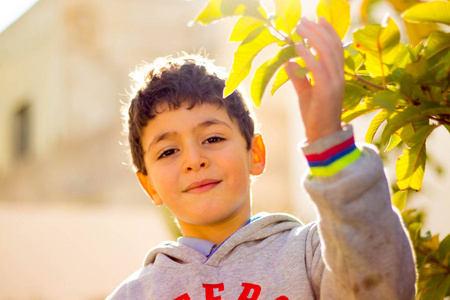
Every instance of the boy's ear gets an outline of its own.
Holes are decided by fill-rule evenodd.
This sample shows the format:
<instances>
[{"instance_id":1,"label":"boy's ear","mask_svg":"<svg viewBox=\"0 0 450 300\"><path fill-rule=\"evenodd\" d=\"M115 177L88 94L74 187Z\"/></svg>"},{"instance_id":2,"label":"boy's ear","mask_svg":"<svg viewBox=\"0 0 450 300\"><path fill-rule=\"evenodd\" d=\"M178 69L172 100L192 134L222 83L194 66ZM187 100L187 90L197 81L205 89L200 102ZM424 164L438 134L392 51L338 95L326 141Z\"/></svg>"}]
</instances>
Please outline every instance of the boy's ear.
<instances>
[{"instance_id":1,"label":"boy's ear","mask_svg":"<svg viewBox=\"0 0 450 300\"><path fill-rule=\"evenodd\" d=\"M141 185L147 193L152 200L153 203L157 206L159 206L163 204L163 203L157 192L153 187L151 183L150 179L148 175L145 175L139 172L135 172Z\"/></svg>"},{"instance_id":2,"label":"boy's ear","mask_svg":"<svg viewBox=\"0 0 450 300\"><path fill-rule=\"evenodd\" d=\"M266 163L266 151L264 141L261 135L262 134L256 134L253 139L252 144L251 153L252 151L252 159L251 174L254 175L260 175L264 172Z\"/></svg>"}]
</instances>

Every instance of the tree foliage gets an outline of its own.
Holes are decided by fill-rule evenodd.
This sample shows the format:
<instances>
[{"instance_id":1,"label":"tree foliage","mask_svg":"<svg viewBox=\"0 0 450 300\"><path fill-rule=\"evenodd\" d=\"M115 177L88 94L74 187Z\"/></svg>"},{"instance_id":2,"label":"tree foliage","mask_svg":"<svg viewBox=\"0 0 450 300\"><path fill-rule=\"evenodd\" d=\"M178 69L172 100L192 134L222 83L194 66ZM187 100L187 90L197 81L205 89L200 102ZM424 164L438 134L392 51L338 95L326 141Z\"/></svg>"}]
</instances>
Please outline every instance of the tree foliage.
<instances>
[{"instance_id":1,"label":"tree foliage","mask_svg":"<svg viewBox=\"0 0 450 300\"><path fill-rule=\"evenodd\" d=\"M421 189L427 160L426 143L429 136L439 127L444 126L450 133L450 34L444 25L450 25L450 1L386 0L402 17L410 43L406 44L400 42L401 35L399 27L393 19L389 18L384 25L372 22L371 7L382 0L363 0L360 9L363 27L353 32L353 42L344 48L346 85L342 117L344 123L371 112L377 112L367 131L365 142L372 143L377 132L381 130L381 149L387 151L401 147L403 152L397 160L396 173L398 190L393 196L393 203L401 211L416 251L419 276L417 299L442 299L450 294L450 235L439 241L438 235L421 234L422 214L405 208L407 194ZM238 17L228 41L241 43L235 52L230 74L224 90L224 96L230 95L250 73L254 58L268 46L277 47L277 54L267 60L258 67L251 82L250 93L255 104L259 106L264 93L272 81L272 94L289 79L282 65L293 59L301 66L299 74L310 76L294 47L294 43L305 42L294 31L302 15L301 0L273 0L274 11L268 13L258 0L209 0L205 8L195 20L204 25L230 17ZM350 26L350 4L344 0L320 0L316 10L317 17L324 17L335 29L342 40Z\"/></svg>"}]
</instances>

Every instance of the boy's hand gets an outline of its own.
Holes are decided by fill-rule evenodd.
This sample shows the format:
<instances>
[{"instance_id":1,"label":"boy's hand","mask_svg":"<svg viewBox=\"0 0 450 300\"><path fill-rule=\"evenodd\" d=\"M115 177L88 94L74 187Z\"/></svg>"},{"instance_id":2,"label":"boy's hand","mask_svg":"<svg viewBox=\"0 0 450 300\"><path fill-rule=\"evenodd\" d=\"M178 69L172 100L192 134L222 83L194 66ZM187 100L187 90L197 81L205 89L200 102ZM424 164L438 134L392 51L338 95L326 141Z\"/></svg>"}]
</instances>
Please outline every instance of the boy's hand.
<instances>
[{"instance_id":1,"label":"boy's hand","mask_svg":"<svg viewBox=\"0 0 450 300\"><path fill-rule=\"evenodd\" d=\"M313 75L315 82L313 86L306 77L298 77L294 72L300 67L294 62L289 62L285 68L292 82L298 96L301 114L305 128L307 141L310 142L329 135L341 130L341 113L345 84L343 67L344 63L343 46L339 37L330 24L322 17L317 24L304 18L297 28L297 33L306 40L311 47L315 49L320 59L316 60L313 54L304 45L300 43L296 45L297 52L303 59L307 68Z\"/></svg>"}]
</instances>

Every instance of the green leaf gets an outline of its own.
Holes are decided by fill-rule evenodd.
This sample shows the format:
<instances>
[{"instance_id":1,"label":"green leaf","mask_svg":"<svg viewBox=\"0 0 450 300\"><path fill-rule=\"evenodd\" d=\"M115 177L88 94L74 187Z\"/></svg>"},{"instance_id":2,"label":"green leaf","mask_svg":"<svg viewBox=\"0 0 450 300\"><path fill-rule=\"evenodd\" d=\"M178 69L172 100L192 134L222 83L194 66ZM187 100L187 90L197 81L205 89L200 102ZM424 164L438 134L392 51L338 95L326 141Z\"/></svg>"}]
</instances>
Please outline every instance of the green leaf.
<instances>
[{"instance_id":1,"label":"green leaf","mask_svg":"<svg viewBox=\"0 0 450 300\"><path fill-rule=\"evenodd\" d=\"M450 235L448 235L440 242L439 247L439 249L437 254L438 260L447 267L450 267Z\"/></svg>"},{"instance_id":2,"label":"green leaf","mask_svg":"<svg viewBox=\"0 0 450 300\"><path fill-rule=\"evenodd\" d=\"M275 78L271 92L272 95L283 85L289 80L289 77L287 73L284 68L279 68L275 76ZM302 77L306 75L307 71L304 61L300 58L298 58L294 60L300 67L296 72L296 76Z\"/></svg>"},{"instance_id":3,"label":"green leaf","mask_svg":"<svg viewBox=\"0 0 450 300\"><path fill-rule=\"evenodd\" d=\"M374 104L369 104L365 102L362 102L357 105L354 109L348 110L343 112L341 116L341 120L344 122L349 122L354 119L362 115L378 109L380 108L373 105Z\"/></svg>"},{"instance_id":4,"label":"green leaf","mask_svg":"<svg viewBox=\"0 0 450 300\"><path fill-rule=\"evenodd\" d=\"M428 259L430 255L425 255L419 252L416 252L416 260L417 270L419 270L424 267L427 262ZM421 281L422 283L422 280Z\"/></svg>"},{"instance_id":5,"label":"green leaf","mask_svg":"<svg viewBox=\"0 0 450 300\"><path fill-rule=\"evenodd\" d=\"M422 239L421 242L421 246L432 251L437 251L439 248L439 234L437 234L432 236L428 239Z\"/></svg>"},{"instance_id":6,"label":"green leaf","mask_svg":"<svg viewBox=\"0 0 450 300\"><path fill-rule=\"evenodd\" d=\"M320 0L317 6L316 11L318 18L323 17L330 23L335 30L339 36L342 41L350 25L350 5L344 0Z\"/></svg>"},{"instance_id":7,"label":"green leaf","mask_svg":"<svg viewBox=\"0 0 450 300\"><path fill-rule=\"evenodd\" d=\"M195 22L198 22L204 25L220 19L226 17L222 14L221 7L221 0L210 0L207 4L206 6L200 13L195 20Z\"/></svg>"},{"instance_id":8,"label":"green leaf","mask_svg":"<svg viewBox=\"0 0 450 300\"><path fill-rule=\"evenodd\" d=\"M444 100L442 96L443 96L443 92L449 88L450 84L450 48L445 50L445 51L440 52L446 56L439 54L432 58L433 62L435 57L440 57L441 59L436 62L431 63L432 67L428 71L425 78L430 85L434 84L441 88L435 96L438 96L438 99Z\"/></svg>"},{"instance_id":9,"label":"green leaf","mask_svg":"<svg viewBox=\"0 0 450 300\"><path fill-rule=\"evenodd\" d=\"M398 51L397 47L400 39L400 33L398 28L394 21L390 17L385 28L378 24L369 25L353 33L355 48L362 53L371 55L382 59L384 63L394 63Z\"/></svg>"},{"instance_id":10,"label":"green leaf","mask_svg":"<svg viewBox=\"0 0 450 300\"><path fill-rule=\"evenodd\" d=\"M395 132L401 137L401 138L404 143L410 148L414 146L417 142L414 136L417 132L419 130L424 127L429 125L429 120L427 119L423 119L409 124L407 124Z\"/></svg>"},{"instance_id":11,"label":"green leaf","mask_svg":"<svg viewBox=\"0 0 450 300\"><path fill-rule=\"evenodd\" d=\"M236 21L236 22L230 35L229 40L231 42L241 42L252 32L256 29L264 26L266 24L265 23L253 17L243 16Z\"/></svg>"},{"instance_id":12,"label":"green leaf","mask_svg":"<svg viewBox=\"0 0 450 300\"><path fill-rule=\"evenodd\" d=\"M289 80L289 77L287 73L284 68L280 68L275 75L275 77L273 85L271 91L271 95L274 95L275 92Z\"/></svg>"},{"instance_id":13,"label":"green leaf","mask_svg":"<svg viewBox=\"0 0 450 300\"><path fill-rule=\"evenodd\" d=\"M437 126L437 125L432 124L434 125L428 125L420 127L412 137L410 137L409 142L412 146L413 147L425 145L426 139Z\"/></svg>"},{"instance_id":14,"label":"green leaf","mask_svg":"<svg viewBox=\"0 0 450 300\"><path fill-rule=\"evenodd\" d=\"M348 72L350 70L352 71L348 73L354 74L364 63L364 58L362 54L356 49L354 43L353 43L349 45L344 49L344 53L345 61L344 70ZM350 59L352 60L347 60Z\"/></svg>"},{"instance_id":15,"label":"green leaf","mask_svg":"<svg viewBox=\"0 0 450 300\"><path fill-rule=\"evenodd\" d=\"M267 18L266 14L262 6L260 6L259 0L210 0L205 7L200 13L197 17L194 22L198 22L204 25L223 19L228 17L241 15L252 16L263 20Z\"/></svg>"},{"instance_id":16,"label":"green leaf","mask_svg":"<svg viewBox=\"0 0 450 300\"><path fill-rule=\"evenodd\" d=\"M365 142L368 143L372 143L375 135L377 131L381 125L386 119L388 116L388 112L385 110L381 110L372 120L367 131L365 138Z\"/></svg>"},{"instance_id":17,"label":"green leaf","mask_svg":"<svg viewBox=\"0 0 450 300\"><path fill-rule=\"evenodd\" d=\"M430 102L430 98L428 94L425 93L424 85L428 85L430 82L434 80L433 77L437 74L430 72L431 69L426 59L421 59L417 61L409 64L403 69L403 73L399 77L398 82L400 86L400 90L404 95L408 95L408 97L417 103L425 103Z\"/></svg>"},{"instance_id":18,"label":"green leaf","mask_svg":"<svg viewBox=\"0 0 450 300\"><path fill-rule=\"evenodd\" d=\"M435 32L431 33L427 40L426 45L424 49L426 59L429 59L435 55L446 49L450 49L450 33L446 33L437 31L439 32Z\"/></svg>"},{"instance_id":19,"label":"green leaf","mask_svg":"<svg viewBox=\"0 0 450 300\"><path fill-rule=\"evenodd\" d=\"M429 102L418 106L408 107L403 110L398 110L391 114L389 118L385 128L382 134L382 144L386 144L390 136L396 131L407 124L413 122L423 119L426 119L430 116L441 114L450 114L450 107L446 106L442 106L437 103Z\"/></svg>"},{"instance_id":20,"label":"green leaf","mask_svg":"<svg viewBox=\"0 0 450 300\"><path fill-rule=\"evenodd\" d=\"M304 41L302 37L298 35L299 34L295 31L294 31L291 36L292 41L295 43L301 42L304 43Z\"/></svg>"},{"instance_id":21,"label":"green leaf","mask_svg":"<svg viewBox=\"0 0 450 300\"><path fill-rule=\"evenodd\" d=\"M412 62L417 60L412 51L410 45L406 46L404 44L400 43L399 44L399 50L393 66L395 67L393 68L403 68L408 64Z\"/></svg>"},{"instance_id":22,"label":"green leaf","mask_svg":"<svg viewBox=\"0 0 450 300\"><path fill-rule=\"evenodd\" d=\"M258 106L260 105L262 97L268 83L277 70L281 67L292 58L298 56L294 46L289 46L279 51L277 55L273 58L268 60L259 67L256 71L250 87L251 95L253 102Z\"/></svg>"},{"instance_id":23,"label":"green leaf","mask_svg":"<svg viewBox=\"0 0 450 300\"><path fill-rule=\"evenodd\" d=\"M383 151L387 152L391 150L397 146L402 142L402 139L399 134L398 135L396 131L396 133L392 134L389 139L388 145L387 145L385 150Z\"/></svg>"},{"instance_id":24,"label":"green leaf","mask_svg":"<svg viewBox=\"0 0 450 300\"><path fill-rule=\"evenodd\" d=\"M423 48L423 44L421 43L415 47L413 47L410 45L405 46L405 45L399 42L399 51L396 59L390 70L392 78L395 82L399 82L405 74L405 67L410 64L419 61L419 55ZM406 79L404 83L411 83Z\"/></svg>"},{"instance_id":25,"label":"green leaf","mask_svg":"<svg viewBox=\"0 0 450 300\"><path fill-rule=\"evenodd\" d=\"M346 73L355 74L356 69L354 60L353 59L350 52L346 49L344 49L344 70Z\"/></svg>"},{"instance_id":26,"label":"green leaf","mask_svg":"<svg viewBox=\"0 0 450 300\"><path fill-rule=\"evenodd\" d=\"M432 276L425 281L426 283L422 290L419 293L418 299L423 300L435 300L444 299L450 286L450 275L443 275L442 272L438 275ZM435 270L438 272L440 270Z\"/></svg>"},{"instance_id":27,"label":"green leaf","mask_svg":"<svg viewBox=\"0 0 450 300\"><path fill-rule=\"evenodd\" d=\"M401 212L402 211L405 209L407 196L407 191L398 191L396 192L395 192L392 198L393 205Z\"/></svg>"},{"instance_id":28,"label":"green leaf","mask_svg":"<svg viewBox=\"0 0 450 300\"><path fill-rule=\"evenodd\" d=\"M395 62L399 48L400 33L398 27L390 17L386 27L382 27L378 24L369 25L364 28L354 32L353 36L356 49L366 55L366 60L365 65L370 74L374 76L382 76L383 78L387 76L389 71L386 66Z\"/></svg>"},{"instance_id":29,"label":"green leaf","mask_svg":"<svg viewBox=\"0 0 450 300\"><path fill-rule=\"evenodd\" d=\"M262 49L271 44L276 42L278 39L272 35L266 27L259 27L250 33L236 50L234 54L234 58L231 70L230 75L226 82L226 86L224 90L224 98L231 94L248 75L251 69L252 62L256 56Z\"/></svg>"},{"instance_id":30,"label":"green leaf","mask_svg":"<svg viewBox=\"0 0 450 300\"><path fill-rule=\"evenodd\" d=\"M426 153L425 148L417 147L412 148L403 150L403 155L399 157L397 161L396 168L397 184L400 190L405 190L409 188L419 191L421 188L423 178L426 160Z\"/></svg>"},{"instance_id":31,"label":"green leaf","mask_svg":"<svg viewBox=\"0 0 450 300\"><path fill-rule=\"evenodd\" d=\"M390 71L389 67L379 59L381 58L370 55L367 55L366 58L365 63L365 67L370 76L374 77L378 77L385 78L389 75ZM382 84L385 85L385 83Z\"/></svg>"},{"instance_id":32,"label":"green leaf","mask_svg":"<svg viewBox=\"0 0 450 300\"><path fill-rule=\"evenodd\" d=\"M348 79L345 83L345 88L343 105L343 109L348 110L352 109L366 96L370 93L370 92L362 87L358 84L353 81L349 80Z\"/></svg>"},{"instance_id":33,"label":"green leaf","mask_svg":"<svg viewBox=\"0 0 450 300\"><path fill-rule=\"evenodd\" d=\"M415 145L409 149L405 149L402 156L400 156L397 162L396 167L397 183L400 190L405 190L409 188L416 190L420 190L424 174L426 159L426 140L429 135L436 127L436 125L429 125L420 129L413 137Z\"/></svg>"},{"instance_id":34,"label":"green leaf","mask_svg":"<svg viewBox=\"0 0 450 300\"><path fill-rule=\"evenodd\" d=\"M438 24L436 23L414 23L406 21L404 23L406 30L409 39L413 45L417 45L418 44L428 37L432 32L439 30ZM419 3L418 2L417 0L415 4ZM396 0L392 0L390 1L394 1Z\"/></svg>"},{"instance_id":35,"label":"green leaf","mask_svg":"<svg viewBox=\"0 0 450 300\"><path fill-rule=\"evenodd\" d=\"M421 23L421 22L430 23L442 23L450 26L450 2L446 1L432 1L415 5L406 11L402 16L405 20L412 22L416 22Z\"/></svg>"},{"instance_id":36,"label":"green leaf","mask_svg":"<svg viewBox=\"0 0 450 300\"><path fill-rule=\"evenodd\" d=\"M300 19L302 9L300 0L274 0L275 10L275 16L274 23L276 29L284 32L290 37L296 27L297 24Z\"/></svg>"},{"instance_id":37,"label":"green leaf","mask_svg":"<svg viewBox=\"0 0 450 300\"><path fill-rule=\"evenodd\" d=\"M435 297L435 299L443 299L448 295L450 288L450 275L448 274L447 274L444 279L439 286L439 287L436 292Z\"/></svg>"},{"instance_id":38,"label":"green leaf","mask_svg":"<svg viewBox=\"0 0 450 300\"><path fill-rule=\"evenodd\" d=\"M410 224L409 224L407 229L410 235L411 240L414 242L416 242L420 235L420 231L422 226L422 224L418 222L414 222Z\"/></svg>"},{"instance_id":39,"label":"green leaf","mask_svg":"<svg viewBox=\"0 0 450 300\"><path fill-rule=\"evenodd\" d=\"M429 119L422 119L412 123L408 123L396 131L394 135L393 133L390 138L389 143L385 151L387 152L392 149L403 141L409 148L413 147L416 143L414 136L418 130L425 126L429 125Z\"/></svg>"},{"instance_id":40,"label":"green leaf","mask_svg":"<svg viewBox=\"0 0 450 300\"><path fill-rule=\"evenodd\" d=\"M425 59L421 59L419 60L406 65L405 68L405 73L410 74L415 83L418 83L423 81L423 79L426 75L429 68L429 66L426 60Z\"/></svg>"},{"instance_id":41,"label":"green leaf","mask_svg":"<svg viewBox=\"0 0 450 300\"><path fill-rule=\"evenodd\" d=\"M381 90L374 95L374 103L385 109L390 113L394 112L399 101L401 96L398 92L394 92L389 90Z\"/></svg>"}]
</instances>

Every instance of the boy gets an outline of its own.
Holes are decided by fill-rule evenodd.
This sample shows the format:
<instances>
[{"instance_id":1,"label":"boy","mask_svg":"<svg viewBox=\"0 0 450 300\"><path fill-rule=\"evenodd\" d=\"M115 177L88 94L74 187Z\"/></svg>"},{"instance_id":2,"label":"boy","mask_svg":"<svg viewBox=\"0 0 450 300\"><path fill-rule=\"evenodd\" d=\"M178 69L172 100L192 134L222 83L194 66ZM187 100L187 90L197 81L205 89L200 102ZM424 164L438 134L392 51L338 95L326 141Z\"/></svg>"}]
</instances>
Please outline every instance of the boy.
<instances>
[{"instance_id":1,"label":"boy","mask_svg":"<svg viewBox=\"0 0 450 300\"><path fill-rule=\"evenodd\" d=\"M165 204L176 218L184 236L176 242L167 242L149 251L143 267L120 285L108 299L323 299L414 299L415 270L412 250L398 215L392 209L388 187L380 159L367 145L361 150L355 147L351 125L341 126L340 118L344 87L342 43L327 21L321 20L317 24L304 19L296 30L319 53L319 61L300 43L297 50L316 80L313 87L306 78L298 78L295 74L296 64L290 63L285 67L297 93L307 139L303 149L310 166L310 173L305 180L305 186L316 205L319 218L317 223L303 225L294 217L284 214L259 214L251 217L250 191L251 175L262 175L265 165L265 148L261 136L254 133L254 123L238 91L222 100L224 80L207 70L207 63L191 58L169 60L162 68L157 66L147 74L145 83L134 96L129 109L129 141L139 181L156 206Z\"/></svg>"}]
</instances>

